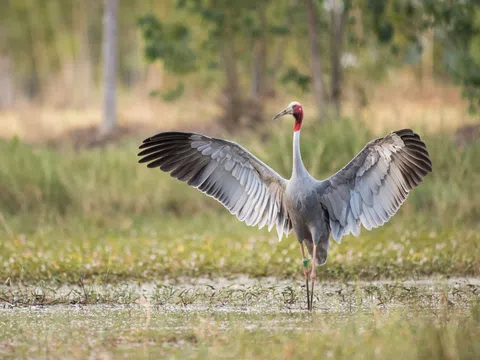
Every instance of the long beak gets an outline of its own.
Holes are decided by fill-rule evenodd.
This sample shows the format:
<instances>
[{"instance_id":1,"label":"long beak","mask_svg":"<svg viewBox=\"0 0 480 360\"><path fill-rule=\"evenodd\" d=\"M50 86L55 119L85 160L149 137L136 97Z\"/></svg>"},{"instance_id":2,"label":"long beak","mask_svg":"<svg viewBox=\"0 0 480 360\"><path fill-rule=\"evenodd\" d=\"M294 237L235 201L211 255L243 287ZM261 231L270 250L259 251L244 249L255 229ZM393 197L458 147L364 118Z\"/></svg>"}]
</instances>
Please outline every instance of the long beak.
<instances>
[{"instance_id":1,"label":"long beak","mask_svg":"<svg viewBox=\"0 0 480 360\"><path fill-rule=\"evenodd\" d=\"M287 107L287 108L283 110L273 117L273 120L275 120L279 118L288 114L292 114L292 109L291 107Z\"/></svg>"}]
</instances>

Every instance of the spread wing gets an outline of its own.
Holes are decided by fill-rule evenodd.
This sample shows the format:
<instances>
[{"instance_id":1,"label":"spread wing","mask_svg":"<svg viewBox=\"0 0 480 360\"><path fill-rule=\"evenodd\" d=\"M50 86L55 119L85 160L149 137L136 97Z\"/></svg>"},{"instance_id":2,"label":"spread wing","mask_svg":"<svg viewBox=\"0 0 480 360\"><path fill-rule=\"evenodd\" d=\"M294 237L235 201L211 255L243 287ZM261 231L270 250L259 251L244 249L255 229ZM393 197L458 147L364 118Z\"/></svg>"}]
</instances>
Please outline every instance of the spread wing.
<instances>
[{"instance_id":1,"label":"spread wing","mask_svg":"<svg viewBox=\"0 0 480 360\"><path fill-rule=\"evenodd\" d=\"M139 163L147 163L149 168L159 168L163 171L214 198L221 203L240 220L251 226L257 226L261 228L267 225L269 230L275 225L280 240L284 233L290 234L292 227L284 202L283 197L287 181L248 151L234 142L208 137L197 133L165 132L146 139L140 147L141 151L138 155L142 157Z\"/></svg>"},{"instance_id":2,"label":"spread wing","mask_svg":"<svg viewBox=\"0 0 480 360\"><path fill-rule=\"evenodd\" d=\"M410 190L419 185L422 180L432 169L432 164L425 143L411 129L404 129L392 133L382 138L374 140L368 143L363 150L342 169L328 179L319 183L317 189L321 195L321 202L328 212L330 218L329 222L333 238L339 243L343 236L351 233L357 236L360 232L360 223L368 230L382 225L394 215L405 200Z\"/></svg>"}]
</instances>

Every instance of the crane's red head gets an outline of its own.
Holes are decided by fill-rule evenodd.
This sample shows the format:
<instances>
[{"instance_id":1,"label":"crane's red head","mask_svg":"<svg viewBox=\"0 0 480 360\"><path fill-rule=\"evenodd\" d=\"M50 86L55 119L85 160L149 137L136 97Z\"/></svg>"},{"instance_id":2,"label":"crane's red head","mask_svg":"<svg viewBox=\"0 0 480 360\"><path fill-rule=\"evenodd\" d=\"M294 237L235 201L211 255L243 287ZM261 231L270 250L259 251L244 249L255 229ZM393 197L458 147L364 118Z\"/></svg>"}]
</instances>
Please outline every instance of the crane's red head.
<instances>
[{"instance_id":1,"label":"crane's red head","mask_svg":"<svg viewBox=\"0 0 480 360\"><path fill-rule=\"evenodd\" d=\"M283 110L276 115L273 119L274 120L275 120L285 115L290 114L295 118L295 122L294 129L295 132L300 130L301 128L303 117L303 109L302 105L298 102L297 101L293 101Z\"/></svg>"}]
</instances>

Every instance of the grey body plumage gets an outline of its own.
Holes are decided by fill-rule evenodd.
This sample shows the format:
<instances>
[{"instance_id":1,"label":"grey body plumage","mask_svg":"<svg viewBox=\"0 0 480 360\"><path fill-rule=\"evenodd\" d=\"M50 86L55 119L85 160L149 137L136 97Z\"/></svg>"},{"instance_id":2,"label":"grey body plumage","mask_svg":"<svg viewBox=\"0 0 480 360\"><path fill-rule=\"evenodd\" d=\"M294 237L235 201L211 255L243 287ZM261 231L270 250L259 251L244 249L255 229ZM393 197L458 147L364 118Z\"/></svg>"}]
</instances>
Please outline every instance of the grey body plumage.
<instances>
[{"instance_id":1,"label":"grey body plumage","mask_svg":"<svg viewBox=\"0 0 480 360\"><path fill-rule=\"evenodd\" d=\"M236 143L195 133L165 132L146 139L140 147L141 163L147 162L150 168L158 167L219 201L233 214L250 226L276 228L279 238L293 230L301 244L305 243L310 254L315 251L317 264L324 264L327 259L330 235L339 243L344 235L352 234L359 236L361 224L368 230L382 225L394 215L411 190L419 184L425 175L432 171L432 165L424 142L410 129L395 131L382 138L371 141L343 168L326 180L318 181L309 174L302 161L300 150L300 130L303 113L300 103L294 102L275 118L291 113L296 119L293 147L293 165L291 178L286 180L252 154Z\"/></svg>"}]
</instances>

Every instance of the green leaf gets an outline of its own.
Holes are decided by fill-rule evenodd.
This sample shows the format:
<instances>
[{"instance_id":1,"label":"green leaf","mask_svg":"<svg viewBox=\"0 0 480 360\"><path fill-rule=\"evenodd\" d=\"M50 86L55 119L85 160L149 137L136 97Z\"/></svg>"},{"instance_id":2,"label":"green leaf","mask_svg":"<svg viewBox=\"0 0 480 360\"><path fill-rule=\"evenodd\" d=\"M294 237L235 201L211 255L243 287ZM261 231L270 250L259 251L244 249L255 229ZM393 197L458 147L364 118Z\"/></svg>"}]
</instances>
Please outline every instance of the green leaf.
<instances>
[{"instance_id":1,"label":"green leaf","mask_svg":"<svg viewBox=\"0 0 480 360\"><path fill-rule=\"evenodd\" d=\"M274 25L270 26L270 33L271 33L278 36L286 36L290 34L291 33L290 29L288 25L284 24L285 25Z\"/></svg>"},{"instance_id":2,"label":"green leaf","mask_svg":"<svg viewBox=\"0 0 480 360\"><path fill-rule=\"evenodd\" d=\"M393 38L394 33L394 29L392 24L388 22L387 22L380 25L379 26L377 30L377 37L380 43L389 43Z\"/></svg>"},{"instance_id":3,"label":"green leaf","mask_svg":"<svg viewBox=\"0 0 480 360\"><path fill-rule=\"evenodd\" d=\"M293 67L289 67L281 77L280 80L282 84L293 84L298 87L304 92L309 92L312 79L311 76L300 73L297 69Z\"/></svg>"},{"instance_id":4,"label":"green leaf","mask_svg":"<svg viewBox=\"0 0 480 360\"><path fill-rule=\"evenodd\" d=\"M477 35L473 37L470 43L469 50L469 52L473 60L479 65L480 65L480 35Z\"/></svg>"},{"instance_id":5,"label":"green leaf","mask_svg":"<svg viewBox=\"0 0 480 360\"><path fill-rule=\"evenodd\" d=\"M166 101L171 102L176 100L182 96L184 92L184 84L182 83L178 83L176 87L161 94L162 99Z\"/></svg>"}]
</instances>

